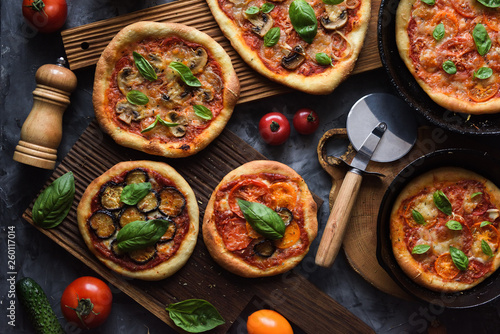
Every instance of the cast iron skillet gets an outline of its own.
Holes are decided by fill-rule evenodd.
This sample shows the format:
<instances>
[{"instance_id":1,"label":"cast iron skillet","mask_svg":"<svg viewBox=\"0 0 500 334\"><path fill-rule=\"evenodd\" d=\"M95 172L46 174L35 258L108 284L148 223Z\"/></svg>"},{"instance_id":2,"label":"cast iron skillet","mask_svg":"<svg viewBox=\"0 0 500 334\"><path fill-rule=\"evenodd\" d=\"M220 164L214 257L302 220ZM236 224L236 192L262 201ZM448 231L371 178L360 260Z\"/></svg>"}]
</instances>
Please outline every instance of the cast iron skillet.
<instances>
[{"instance_id":1,"label":"cast iron skillet","mask_svg":"<svg viewBox=\"0 0 500 334\"><path fill-rule=\"evenodd\" d=\"M466 114L456 113L443 108L432 101L419 85L409 71L399 55L396 43L395 34L395 26L396 10L400 0L382 0L379 12L378 25L378 43L379 51L382 63L399 95L413 108L434 124L448 130L462 134L477 135L500 135L500 114L470 116Z\"/></svg>"},{"instance_id":2,"label":"cast iron skillet","mask_svg":"<svg viewBox=\"0 0 500 334\"><path fill-rule=\"evenodd\" d=\"M500 162L489 153L467 149L446 149L433 152L414 161L404 168L395 178L385 193L380 206L377 223L377 259L380 264L394 280L405 290L416 297L430 303L451 308L466 308L484 304L500 296L500 269L484 281L473 288L459 293L440 293L425 288L415 283L402 271L393 255L389 231L389 221L393 204L397 196L410 180L426 172L436 168L448 166L461 167L475 172L489 179L496 185L500 187L500 174L498 170Z\"/></svg>"}]
</instances>

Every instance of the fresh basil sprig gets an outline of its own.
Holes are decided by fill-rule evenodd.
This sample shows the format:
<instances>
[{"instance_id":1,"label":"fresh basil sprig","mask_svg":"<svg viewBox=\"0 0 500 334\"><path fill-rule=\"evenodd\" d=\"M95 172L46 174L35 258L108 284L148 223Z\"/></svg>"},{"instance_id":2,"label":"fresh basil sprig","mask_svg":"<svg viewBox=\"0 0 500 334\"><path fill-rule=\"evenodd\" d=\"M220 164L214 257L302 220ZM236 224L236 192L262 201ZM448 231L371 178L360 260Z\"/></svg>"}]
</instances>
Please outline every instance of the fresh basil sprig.
<instances>
[{"instance_id":1,"label":"fresh basil sprig","mask_svg":"<svg viewBox=\"0 0 500 334\"><path fill-rule=\"evenodd\" d=\"M196 115L201 118L206 120L210 120L213 118L213 114L210 109L202 105L194 105L193 108L195 112Z\"/></svg>"},{"instance_id":2,"label":"fresh basil sprig","mask_svg":"<svg viewBox=\"0 0 500 334\"><path fill-rule=\"evenodd\" d=\"M179 327L188 332L195 333L205 332L225 323L225 321L214 306L206 300L200 299L188 299L180 302L169 304L166 308L172 321Z\"/></svg>"},{"instance_id":3,"label":"fresh basil sprig","mask_svg":"<svg viewBox=\"0 0 500 334\"><path fill-rule=\"evenodd\" d=\"M451 257L455 265L459 270L463 270L463 271L467 270L468 264L469 264L469 260L465 254L465 253L458 249L452 246L449 247Z\"/></svg>"},{"instance_id":4,"label":"fresh basil sprig","mask_svg":"<svg viewBox=\"0 0 500 334\"><path fill-rule=\"evenodd\" d=\"M492 45L492 42L488 34L484 25L480 23L478 23L475 27L472 34L476 47L477 50L480 55L483 56L489 51Z\"/></svg>"},{"instance_id":5,"label":"fresh basil sprig","mask_svg":"<svg viewBox=\"0 0 500 334\"><path fill-rule=\"evenodd\" d=\"M433 36L436 41L438 41L444 38L445 34L445 28L443 23L440 23L434 28L433 32Z\"/></svg>"},{"instance_id":6,"label":"fresh basil sprig","mask_svg":"<svg viewBox=\"0 0 500 334\"><path fill-rule=\"evenodd\" d=\"M36 225L46 229L54 228L62 222L69 212L74 199L75 190L74 177L73 172L68 172L61 176L54 181L37 197L32 210L32 216L33 220Z\"/></svg>"},{"instance_id":7,"label":"fresh basil sprig","mask_svg":"<svg viewBox=\"0 0 500 334\"><path fill-rule=\"evenodd\" d=\"M457 71L456 66L453 61L449 60L445 60L447 61L443 62L442 67L445 72L449 74L455 74Z\"/></svg>"},{"instance_id":8,"label":"fresh basil sprig","mask_svg":"<svg viewBox=\"0 0 500 334\"><path fill-rule=\"evenodd\" d=\"M285 230L285 225L281 217L272 209L260 203L246 201L244 200L238 200L238 204L243 213L245 218L256 232L269 239L279 239L283 237Z\"/></svg>"},{"instance_id":9,"label":"fresh basil sprig","mask_svg":"<svg viewBox=\"0 0 500 334\"><path fill-rule=\"evenodd\" d=\"M482 227L492 224L492 223L488 221L484 221L480 223L480 227Z\"/></svg>"},{"instance_id":10,"label":"fresh basil sprig","mask_svg":"<svg viewBox=\"0 0 500 334\"><path fill-rule=\"evenodd\" d=\"M157 75L151 64L140 54L134 51L133 54L134 61L137 68L142 76L148 80L151 81L157 80Z\"/></svg>"},{"instance_id":11,"label":"fresh basil sprig","mask_svg":"<svg viewBox=\"0 0 500 334\"><path fill-rule=\"evenodd\" d=\"M480 79L482 80L487 79L492 76L493 72L493 71L491 68L487 67L482 67L475 71L474 70L474 75L473 73L474 78Z\"/></svg>"},{"instance_id":12,"label":"fresh basil sprig","mask_svg":"<svg viewBox=\"0 0 500 334\"><path fill-rule=\"evenodd\" d=\"M451 230L453 230L458 231L463 229L462 225L457 221L453 220L449 220L445 225Z\"/></svg>"},{"instance_id":13,"label":"fresh basil sprig","mask_svg":"<svg viewBox=\"0 0 500 334\"><path fill-rule=\"evenodd\" d=\"M263 40L264 40L264 44L266 47L270 47L276 45L280 38L281 32L279 27L273 27L265 34Z\"/></svg>"},{"instance_id":14,"label":"fresh basil sprig","mask_svg":"<svg viewBox=\"0 0 500 334\"><path fill-rule=\"evenodd\" d=\"M482 192L476 192L470 195L470 197L471 199L479 195L482 195Z\"/></svg>"},{"instance_id":15,"label":"fresh basil sprig","mask_svg":"<svg viewBox=\"0 0 500 334\"><path fill-rule=\"evenodd\" d=\"M345 0L322 0L323 3L330 5L336 5L341 3Z\"/></svg>"},{"instance_id":16,"label":"fresh basil sprig","mask_svg":"<svg viewBox=\"0 0 500 334\"><path fill-rule=\"evenodd\" d=\"M255 6L251 6L249 7L245 10L245 14L250 15L256 15L260 11L259 7Z\"/></svg>"},{"instance_id":17,"label":"fresh basil sprig","mask_svg":"<svg viewBox=\"0 0 500 334\"><path fill-rule=\"evenodd\" d=\"M488 256L488 257L492 257L493 256L493 252L490 246L485 240L481 240L481 248L484 254Z\"/></svg>"},{"instance_id":18,"label":"fresh basil sprig","mask_svg":"<svg viewBox=\"0 0 500 334\"><path fill-rule=\"evenodd\" d=\"M412 250L412 254L423 254L427 252L430 248L430 246L425 244L419 244L421 245L416 245Z\"/></svg>"},{"instance_id":19,"label":"fresh basil sprig","mask_svg":"<svg viewBox=\"0 0 500 334\"><path fill-rule=\"evenodd\" d=\"M127 93L126 98L129 103L136 105L145 105L149 102L149 98L143 93L139 91L135 90L132 90Z\"/></svg>"},{"instance_id":20,"label":"fresh basil sprig","mask_svg":"<svg viewBox=\"0 0 500 334\"><path fill-rule=\"evenodd\" d=\"M320 52L321 53L316 53L315 58L317 63L323 66L331 66L332 64L332 60L326 53Z\"/></svg>"},{"instance_id":21,"label":"fresh basil sprig","mask_svg":"<svg viewBox=\"0 0 500 334\"><path fill-rule=\"evenodd\" d=\"M260 11L264 13L268 13L272 11L275 7L275 5L270 3L266 3L268 2L265 3L261 6Z\"/></svg>"},{"instance_id":22,"label":"fresh basil sprig","mask_svg":"<svg viewBox=\"0 0 500 334\"><path fill-rule=\"evenodd\" d=\"M318 22L314 11L310 4L303 0L294 0L289 7L289 14L290 20L295 30L303 40L310 44L311 44L313 40L317 33Z\"/></svg>"},{"instance_id":23,"label":"fresh basil sprig","mask_svg":"<svg viewBox=\"0 0 500 334\"><path fill-rule=\"evenodd\" d=\"M421 0L422 2L426 4L431 6L435 4L435 0Z\"/></svg>"},{"instance_id":24,"label":"fresh basil sprig","mask_svg":"<svg viewBox=\"0 0 500 334\"><path fill-rule=\"evenodd\" d=\"M189 67L184 64L180 62L179 62L174 61L169 64L169 67L178 73L184 83L191 87L201 87L201 83L193 74L189 68Z\"/></svg>"},{"instance_id":25,"label":"fresh basil sprig","mask_svg":"<svg viewBox=\"0 0 500 334\"><path fill-rule=\"evenodd\" d=\"M134 221L129 223L120 229L116 237L116 246L120 252L129 252L135 250L142 249L155 244L166 232L170 223L168 220L162 219L152 219L154 220L142 221Z\"/></svg>"},{"instance_id":26,"label":"fresh basil sprig","mask_svg":"<svg viewBox=\"0 0 500 334\"><path fill-rule=\"evenodd\" d=\"M487 7L492 8L496 8L500 7L500 0L479 0L477 1Z\"/></svg>"},{"instance_id":27,"label":"fresh basil sprig","mask_svg":"<svg viewBox=\"0 0 500 334\"><path fill-rule=\"evenodd\" d=\"M447 215L451 215L452 213L452 207L450 202L446 195L440 190L438 190L434 192L433 197L434 202L437 208L441 211Z\"/></svg>"},{"instance_id":28,"label":"fresh basil sprig","mask_svg":"<svg viewBox=\"0 0 500 334\"><path fill-rule=\"evenodd\" d=\"M415 222L421 225L425 225L425 219L421 213L416 210L412 209L412 216Z\"/></svg>"},{"instance_id":29,"label":"fresh basil sprig","mask_svg":"<svg viewBox=\"0 0 500 334\"><path fill-rule=\"evenodd\" d=\"M147 195L152 187L150 182L143 182L141 183L134 183L126 185L121 192L121 196L120 201L128 205L135 205L142 199Z\"/></svg>"},{"instance_id":30,"label":"fresh basil sprig","mask_svg":"<svg viewBox=\"0 0 500 334\"><path fill-rule=\"evenodd\" d=\"M180 124L176 123L168 122L164 120L158 115L156 115L156 118L154 122L150 125L141 131L141 133L143 133L151 130L159 123L165 126L169 127L173 127L178 125Z\"/></svg>"}]
</instances>

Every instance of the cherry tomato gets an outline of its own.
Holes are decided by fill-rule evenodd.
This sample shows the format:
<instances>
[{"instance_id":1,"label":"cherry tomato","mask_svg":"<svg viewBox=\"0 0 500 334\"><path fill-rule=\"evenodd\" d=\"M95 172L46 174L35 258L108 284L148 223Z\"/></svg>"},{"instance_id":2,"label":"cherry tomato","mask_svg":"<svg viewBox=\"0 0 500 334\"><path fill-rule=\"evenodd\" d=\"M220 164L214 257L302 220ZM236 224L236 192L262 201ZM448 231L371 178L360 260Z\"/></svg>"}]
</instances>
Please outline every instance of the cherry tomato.
<instances>
[{"instance_id":1,"label":"cherry tomato","mask_svg":"<svg viewBox=\"0 0 500 334\"><path fill-rule=\"evenodd\" d=\"M291 326L287 319L277 312L272 310L263 309L253 313L248 317L247 324L247 330L249 334L294 334Z\"/></svg>"},{"instance_id":2,"label":"cherry tomato","mask_svg":"<svg viewBox=\"0 0 500 334\"><path fill-rule=\"evenodd\" d=\"M319 125L319 120L318 116L316 112L307 108L303 108L298 110L295 114L293 118L293 125L297 132L301 134L312 134L318 129Z\"/></svg>"},{"instance_id":3,"label":"cherry tomato","mask_svg":"<svg viewBox=\"0 0 500 334\"><path fill-rule=\"evenodd\" d=\"M110 289L106 283L96 277L85 276L77 279L68 285L64 291L61 298L61 309L64 316L67 321L83 329L87 329L94 328L102 324L106 320L110 313L112 304L112 294Z\"/></svg>"},{"instance_id":4,"label":"cherry tomato","mask_svg":"<svg viewBox=\"0 0 500 334\"><path fill-rule=\"evenodd\" d=\"M284 143L288 138L290 134L290 124L286 117L282 114L278 112L272 112L267 114L262 117L259 123L259 131L261 135L265 142L271 145L280 145Z\"/></svg>"},{"instance_id":5,"label":"cherry tomato","mask_svg":"<svg viewBox=\"0 0 500 334\"><path fill-rule=\"evenodd\" d=\"M67 16L67 5L66 0L23 0L22 7L22 11L23 15L33 28L43 33L50 33L59 30L65 23Z\"/></svg>"}]
</instances>

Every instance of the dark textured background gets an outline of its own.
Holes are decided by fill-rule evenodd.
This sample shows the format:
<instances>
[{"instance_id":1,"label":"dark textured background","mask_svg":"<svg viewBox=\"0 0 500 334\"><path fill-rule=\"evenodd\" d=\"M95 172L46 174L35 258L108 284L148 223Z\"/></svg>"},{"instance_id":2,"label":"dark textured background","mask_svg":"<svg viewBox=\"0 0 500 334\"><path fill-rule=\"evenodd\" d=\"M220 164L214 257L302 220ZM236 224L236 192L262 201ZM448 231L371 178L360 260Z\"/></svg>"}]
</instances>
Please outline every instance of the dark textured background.
<instances>
[{"instance_id":1,"label":"dark textured background","mask_svg":"<svg viewBox=\"0 0 500 334\"><path fill-rule=\"evenodd\" d=\"M22 219L21 215L51 175L51 171L44 170L14 162L12 156L19 137L21 126L31 110L35 71L42 65L55 62L64 52L60 34L34 34L24 22L21 12L21 0L2 0L1 4L0 133L1 142L0 171L1 230L0 241L0 333L31 333L32 329L17 302L15 327L8 326L6 316L9 291L6 244L8 227L16 227L16 266L17 278L28 276L33 278L43 287L61 323L65 324L60 311L60 297L65 287L76 278L85 275L97 275ZM380 69L350 77L328 96L312 96L300 93L293 93L237 106L227 127L268 158L288 164L303 176L311 189L325 201L319 212L320 237L328 216L327 198L331 184L329 176L321 168L317 160L316 147L319 139L326 130L345 126L346 116L351 106L362 96L376 92L394 92L384 70ZM423 333L435 319L444 324L450 333L497 333L500 325L500 300L472 309L446 310L425 303L404 301L378 291L351 269L342 253L330 269L309 267L304 272L308 279L379 333ZM290 119L299 107L311 107L321 115L320 129L312 136L301 136L292 129L291 138L281 147L269 147L261 141L257 127L260 117L270 111L281 111ZM174 331L119 290L112 288L114 299L112 314L104 325L88 333L148 333L169 333ZM78 87L71 97L72 102L64 115L63 138L58 154L60 162L94 117L91 99L94 67L74 71L78 79ZM168 2L156 1L111 0L107 1L86 0L82 1L68 1L68 18L64 28L70 28ZM498 141L497 137L481 139L463 136L464 141L477 141L477 149L485 139L490 142ZM307 259L311 263L319 243L319 236L313 244Z\"/></svg>"}]
</instances>

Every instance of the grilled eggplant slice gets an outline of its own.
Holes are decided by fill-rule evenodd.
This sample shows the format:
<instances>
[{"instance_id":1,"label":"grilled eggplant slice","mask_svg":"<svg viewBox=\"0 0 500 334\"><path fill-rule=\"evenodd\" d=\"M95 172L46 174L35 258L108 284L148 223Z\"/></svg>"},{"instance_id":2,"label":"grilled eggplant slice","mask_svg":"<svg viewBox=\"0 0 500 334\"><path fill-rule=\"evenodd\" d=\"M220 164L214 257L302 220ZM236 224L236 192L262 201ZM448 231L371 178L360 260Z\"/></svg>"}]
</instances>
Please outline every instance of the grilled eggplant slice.
<instances>
[{"instance_id":1,"label":"grilled eggplant slice","mask_svg":"<svg viewBox=\"0 0 500 334\"><path fill-rule=\"evenodd\" d=\"M253 249L256 254L263 257L268 257L272 256L276 249L276 248L270 240L263 240L255 244L255 245Z\"/></svg>"},{"instance_id":2,"label":"grilled eggplant slice","mask_svg":"<svg viewBox=\"0 0 500 334\"><path fill-rule=\"evenodd\" d=\"M289 209L282 207L280 207L275 210L282 219L285 225L286 226L287 226L291 223L293 219L293 215L291 211Z\"/></svg>"},{"instance_id":3,"label":"grilled eggplant slice","mask_svg":"<svg viewBox=\"0 0 500 334\"><path fill-rule=\"evenodd\" d=\"M128 173L125 179L126 184L133 184L146 182L150 179L146 171L140 168L136 168L128 172Z\"/></svg>"},{"instance_id":4,"label":"grilled eggplant slice","mask_svg":"<svg viewBox=\"0 0 500 334\"><path fill-rule=\"evenodd\" d=\"M148 194L137 203L137 209L141 212L145 213L149 213L159 208L160 202L160 198L157 192L153 190L151 190Z\"/></svg>"},{"instance_id":5,"label":"grilled eggplant slice","mask_svg":"<svg viewBox=\"0 0 500 334\"><path fill-rule=\"evenodd\" d=\"M110 245L110 248L113 254L117 257L122 257L125 253L119 250L117 246L117 242L116 239L112 241Z\"/></svg>"},{"instance_id":6,"label":"grilled eggplant slice","mask_svg":"<svg viewBox=\"0 0 500 334\"><path fill-rule=\"evenodd\" d=\"M184 195L180 191L173 187L166 187L160 191L159 195L160 199L160 205L158 209L163 214L171 218L176 217L180 215L184 209L186 202Z\"/></svg>"},{"instance_id":7,"label":"grilled eggplant slice","mask_svg":"<svg viewBox=\"0 0 500 334\"><path fill-rule=\"evenodd\" d=\"M107 239L114 235L117 229L117 225L116 224L114 215L112 212L105 210L99 210L94 212L89 219L89 224L91 228L99 239Z\"/></svg>"},{"instance_id":8,"label":"grilled eggplant slice","mask_svg":"<svg viewBox=\"0 0 500 334\"><path fill-rule=\"evenodd\" d=\"M159 219L169 220L169 225L167 230L165 234L160 238L159 243L163 243L168 242L174 239L177 229L175 222L174 222L169 219L164 217L160 217Z\"/></svg>"},{"instance_id":9,"label":"grilled eggplant slice","mask_svg":"<svg viewBox=\"0 0 500 334\"><path fill-rule=\"evenodd\" d=\"M121 209L125 204L121 200L121 194L123 190L124 186L120 184L113 182L108 182L102 187L100 195L100 201L103 208L112 211Z\"/></svg>"},{"instance_id":10,"label":"grilled eggplant slice","mask_svg":"<svg viewBox=\"0 0 500 334\"><path fill-rule=\"evenodd\" d=\"M138 264L144 264L148 262L152 259L153 259L157 252L155 246L150 246L148 247L128 252L130 258L135 262Z\"/></svg>"},{"instance_id":11,"label":"grilled eggplant slice","mask_svg":"<svg viewBox=\"0 0 500 334\"><path fill-rule=\"evenodd\" d=\"M129 207L124 208L121 212L118 219L119 226L122 228L123 227L129 223L135 221L146 221L146 214L140 211L137 207L133 206L129 206Z\"/></svg>"}]
</instances>

